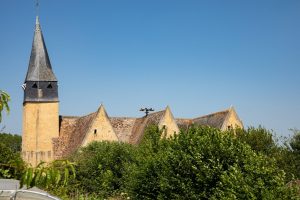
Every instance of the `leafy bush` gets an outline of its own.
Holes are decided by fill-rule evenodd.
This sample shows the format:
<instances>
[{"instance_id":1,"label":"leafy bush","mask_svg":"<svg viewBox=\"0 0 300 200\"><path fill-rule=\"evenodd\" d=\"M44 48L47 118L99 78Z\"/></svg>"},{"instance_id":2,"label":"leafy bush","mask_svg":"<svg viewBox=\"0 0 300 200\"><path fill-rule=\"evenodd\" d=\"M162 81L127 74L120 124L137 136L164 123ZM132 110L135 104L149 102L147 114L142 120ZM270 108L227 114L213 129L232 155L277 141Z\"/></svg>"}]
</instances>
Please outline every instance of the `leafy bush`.
<instances>
[{"instance_id":1,"label":"leafy bush","mask_svg":"<svg viewBox=\"0 0 300 200\"><path fill-rule=\"evenodd\" d=\"M290 175L291 173L295 179L300 179L300 131L297 129L291 129L291 132L292 130L294 134L293 135L290 139L286 141L286 146L288 147L283 150L285 150L283 155L278 158L276 158L278 161ZM291 179L287 180L290 181Z\"/></svg>"},{"instance_id":2,"label":"leafy bush","mask_svg":"<svg viewBox=\"0 0 300 200\"><path fill-rule=\"evenodd\" d=\"M286 186L285 174L282 168L287 169L288 161L293 158L285 155L292 155L288 148L278 147L274 141L270 132L263 128L222 132L220 130L206 127L194 127L171 138L162 138L162 131L156 126L147 127L142 143L136 146L128 144L113 142L94 142L78 150L70 159L75 164L76 178L70 180L66 183L55 184L58 180L63 181L63 167L57 170L59 165L46 166L42 165L34 169L28 168L24 177L30 177L23 181L29 185L41 185L62 198L69 199L104 199L110 197L114 199L242 199L299 199L294 189ZM44 185L47 181L51 187ZM289 167L294 170L294 166ZM239 135L243 133L248 135ZM56 174L60 174L57 178Z\"/></svg>"},{"instance_id":3,"label":"leafy bush","mask_svg":"<svg viewBox=\"0 0 300 200\"><path fill-rule=\"evenodd\" d=\"M22 137L20 135L16 135L5 133L0 133L0 143L4 144L6 146L11 149L12 152L17 153L15 152L19 152L21 151Z\"/></svg>"},{"instance_id":4,"label":"leafy bush","mask_svg":"<svg viewBox=\"0 0 300 200\"><path fill-rule=\"evenodd\" d=\"M0 91L0 123L2 120L2 111L5 110L6 110L7 113L9 113L10 109L8 103L10 100L10 96L5 92L1 90Z\"/></svg>"},{"instance_id":5,"label":"leafy bush","mask_svg":"<svg viewBox=\"0 0 300 200\"><path fill-rule=\"evenodd\" d=\"M84 194L88 193L91 194L95 194L103 198L117 194L120 190L122 186L122 177L123 179L125 164L134 162L134 147L128 144L113 142L94 142L86 147L82 148L71 157L72 160L77 163L76 168L76 179L70 186L71 193L74 193L79 191Z\"/></svg>"},{"instance_id":6,"label":"leafy bush","mask_svg":"<svg viewBox=\"0 0 300 200\"><path fill-rule=\"evenodd\" d=\"M2 133L4 134L0 134L0 178L15 178L17 179L21 177L23 169L25 168L25 164L22 159L20 154L21 140L21 136L8 134Z\"/></svg>"},{"instance_id":7,"label":"leafy bush","mask_svg":"<svg viewBox=\"0 0 300 200\"><path fill-rule=\"evenodd\" d=\"M261 127L255 128L251 127L246 130L240 129L236 130L235 133L238 139L247 144L255 151L259 153L262 153L267 156L275 159L278 167L279 168L285 171L286 175L285 182L287 183L294 179L300 179L300 151L297 151L297 146L300 146L300 135L297 131L297 129L293 129L294 135L289 139L284 139L281 144L276 143L278 140L273 133Z\"/></svg>"},{"instance_id":8,"label":"leafy bush","mask_svg":"<svg viewBox=\"0 0 300 200\"><path fill-rule=\"evenodd\" d=\"M269 155L273 153L273 152L277 150L277 146L274 137L273 133L266 129L260 126L257 128L251 127L246 130L242 129L240 129L234 130L237 137L243 142L247 143L254 151L263 153L264 154Z\"/></svg>"},{"instance_id":9,"label":"leafy bush","mask_svg":"<svg viewBox=\"0 0 300 200\"><path fill-rule=\"evenodd\" d=\"M127 179L125 183L127 191L133 199L290 199L297 198L293 195L293 191L287 188L284 181L285 176L283 171L278 169L274 160L269 158L263 154L254 152L248 145L236 138L233 134L221 132L220 130L209 128L199 127L190 129L185 133L181 133L168 140L167 139L157 140L157 137L152 137L153 142L145 142L140 146L141 150L136 163L127 169ZM145 134L157 134L157 129L153 128Z\"/></svg>"},{"instance_id":10,"label":"leafy bush","mask_svg":"<svg viewBox=\"0 0 300 200\"><path fill-rule=\"evenodd\" d=\"M295 153L300 154L300 130L296 129L291 129L291 132L292 130L294 134L289 143L289 144L291 148Z\"/></svg>"},{"instance_id":11,"label":"leafy bush","mask_svg":"<svg viewBox=\"0 0 300 200\"><path fill-rule=\"evenodd\" d=\"M70 177L74 179L76 176L74 166L74 164L66 160L57 160L50 163L41 162L35 167L28 167L24 170L20 185L23 186L23 185L28 187L26 188L30 188L36 186L50 190L54 190L59 187L63 187L67 185L69 182Z\"/></svg>"}]
</instances>

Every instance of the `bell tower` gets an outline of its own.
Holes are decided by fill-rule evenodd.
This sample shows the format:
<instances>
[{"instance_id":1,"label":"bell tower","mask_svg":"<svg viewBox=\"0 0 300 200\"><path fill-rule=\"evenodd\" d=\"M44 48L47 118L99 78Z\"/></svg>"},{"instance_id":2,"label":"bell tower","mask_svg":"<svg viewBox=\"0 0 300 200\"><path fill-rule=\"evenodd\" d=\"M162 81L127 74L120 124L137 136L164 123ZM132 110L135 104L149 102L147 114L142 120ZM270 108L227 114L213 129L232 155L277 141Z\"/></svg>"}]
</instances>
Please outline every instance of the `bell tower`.
<instances>
[{"instance_id":1,"label":"bell tower","mask_svg":"<svg viewBox=\"0 0 300 200\"><path fill-rule=\"evenodd\" d=\"M41 161L45 161L48 162L53 160L53 150L52 139L59 136L59 111L58 88L57 80L53 72L39 21L39 17L37 15L31 54L27 73L23 87L24 91L23 110L22 153L23 159L34 167Z\"/></svg>"}]
</instances>

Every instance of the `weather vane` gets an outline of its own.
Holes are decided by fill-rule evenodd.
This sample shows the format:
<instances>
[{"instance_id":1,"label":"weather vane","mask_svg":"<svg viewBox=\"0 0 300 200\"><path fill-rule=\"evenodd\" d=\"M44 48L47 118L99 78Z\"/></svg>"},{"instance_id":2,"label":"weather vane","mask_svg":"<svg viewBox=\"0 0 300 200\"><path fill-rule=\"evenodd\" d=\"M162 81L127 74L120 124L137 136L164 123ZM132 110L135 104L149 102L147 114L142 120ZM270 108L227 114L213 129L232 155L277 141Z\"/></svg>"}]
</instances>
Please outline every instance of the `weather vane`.
<instances>
[{"instance_id":1,"label":"weather vane","mask_svg":"<svg viewBox=\"0 0 300 200\"><path fill-rule=\"evenodd\" d=\"M141 108L140 111L145 112L146 116L148 116L149 112L154 111L154 109L152 108Z\"/></svg>"},{"instance_id":2,"label":"weather vane","mask_svg":"<svg viewBox=\"0 0 300 200\"><path fill-rule=\"evenodd\" d=\"M39 0L36 0L35 6L36 10L36 15L39 16Z\"/></svg>"}]
</instances>

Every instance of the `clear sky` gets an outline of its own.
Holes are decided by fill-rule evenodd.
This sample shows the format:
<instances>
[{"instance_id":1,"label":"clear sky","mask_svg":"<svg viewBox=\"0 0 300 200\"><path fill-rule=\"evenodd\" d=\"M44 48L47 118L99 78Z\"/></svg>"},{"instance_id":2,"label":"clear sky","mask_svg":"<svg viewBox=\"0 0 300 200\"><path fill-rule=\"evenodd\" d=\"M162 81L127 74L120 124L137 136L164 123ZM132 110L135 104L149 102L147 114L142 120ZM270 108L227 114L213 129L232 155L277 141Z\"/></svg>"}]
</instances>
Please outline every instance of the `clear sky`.
<instances>
[{"instance_id":1,"label":"clear sky","mask_svg":"<svg viewBox=\"0 0 300 200\"><path fill-rule=\"evenodd\" d=\"M40 21L53 68L59 81L60 115L83 115L96 111L102 102L110 116L129 116L136 117L144 115L138 111L142 107L152 107L157 110L164 109L168 104L176 117L195 117L226 109L233 105L236 109L245 126L255 126L262 125L280 135L290 135L289 128L300 128L300 0L294 0L202 0L87 0L40 0ZM22 124L22 109L23 93L21 86L25 78L31 49L36 14L33 0L0 0L0 89L7 91L11 96L11 112L0 125L0 130L4 125L6 132L21 134Z\"/></svg>"}]
</instances>

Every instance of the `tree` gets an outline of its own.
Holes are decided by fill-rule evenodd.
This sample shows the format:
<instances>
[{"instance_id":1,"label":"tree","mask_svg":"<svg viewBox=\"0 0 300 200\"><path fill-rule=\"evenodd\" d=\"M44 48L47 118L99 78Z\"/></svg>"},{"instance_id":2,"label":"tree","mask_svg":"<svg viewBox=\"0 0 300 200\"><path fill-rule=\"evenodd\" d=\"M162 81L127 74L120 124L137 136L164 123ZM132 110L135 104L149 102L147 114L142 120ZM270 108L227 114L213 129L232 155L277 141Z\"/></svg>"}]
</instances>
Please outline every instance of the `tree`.
<instances>
[{"instance_id":1,"label":"tree","mask_svg":"<svg viewBox=\"0 0 300 200\"><path fill-rule=\"evenodd\" d=\"M20 154L21 144L21 136L17 135L8 134L4 133L0 133L0 178L20 178L25 165L22 159Z\"/></svg>"},{"instance_id":2,"label":"tree","mask_svg":"<svg viewBox=\"0 0 300 200\"><path fill-rule=\"evenodd\" d=\"M10 109L8 105L8 103L10 100L10 96L5 92L1 90L0 91L0 123L2 120L2 111L5 110L6 110L7 113L9 113Z\"/></svg>"},{"instance_id":3,"label":"tree","mask_svg":"<svg viewBox=\"0 0 300 200\"><path fill-rule=\"evenodd\" d=\"M290 141L290 146L292 150L296 153L300 155L300 130L296 129L291 129L289 130L293 131L294 135L292 137Z\"/></svg>"},{"instance_id":4,"label":"tree","mask_svg":"<svg viewBox=\"0 0 300 200\"><path fill-rule=\"evenodd\" d=\"M24 169L25 165L20 155L20 152L16 152L8 146L3 143L0 142L0 178L17 178L17 179L21 177L23 169Z\"/></svg>"},{"instance_id":5,"label":"tree","mask_svg":"<svg viewBox=\"0 0 300 200\"><path fill-rule=\"evenodd\" d=\"M290 139L283 139L282 144L278 144L277 140L274 133L260 126L257 128L251 127L247 129L239 129L234 131L238 139L247 144L250 145L251 149L258 153L262 153L270 158L274 158L278 167L279 168L285 171L286 174L285 179L285 183L289 182L294 179L300 178L300 166L299 162L300 158L297 154L297 149L300 148L300 137L297 133L297 129L293 129L295 135Z\"/></svg>"},{"instance_id":6,"label":"tree","mask_svg":"<svg viewBox=\"0 0 300 200\"><path fill-rule=\"evenodd\" d=\"M106 198L110 196L116 195L120 192L122 185L124 173L125 166L130 163L134 163L134 156L135 148L128 144L113 142L94 142L85 147L82 148L72 156L71 155L71 160L76 163L76 178L70 186L70 193L75 193L79 191L84 194L88 194L87 193L96 195L100 198Z\"/></svg>"},{"instance_id":7,"label":"tree","mask_svg":"<svg viewBox=\"0 0 300 200\"><path fill-rule=\"evenodd\" d=\"M286 144L285 154L281 157L281 163L286 167L286 171L292 174L291 178L287 181L289 181L293 178L298 179L300 179L300 131L297 129L289 129L294 133L292 136L289 140L287 140L285 144Z\"/></svg>"},{"instance_id":8,"label":"tree","mask_svg":"<svg viewBox=\"0 0 300 200\"><path fill-rule=\"evenodd\" d=\"M266 155L269 155L275 152L277 147L275 140L274 139L273 133L266 129L260 126L257 128L251 127L247 129L239 129L235 130L235 133L238 138L243 142L247 143L254 151L262 153Z\"/></svg>"},{"instance_id":9,"label":"tree","mask_svg":"<svg viewBox=\"0 0 300 200\"><path fill-rule=\"evenodd\" d=\"M283 171L278 168L274 159L272 159L261 153L257 153L251 149L251 147L237 138L234 134L221 132L220 130L206 127L194 127L173 137L173 138L160 140L151 144L156 150L150 151L146 154L142 151L137 151L142 153L136 163L128 168L127 174L127 179L125 183L127 191L133 199L296 199L297 197L293 190L287 187L284 180L285 176Z\"/></svg>"},{"instance_id":10,"label":"tree","mask_svg":"<svg viewBox=\"0 0 300 200\"><path fill-rule=\"evenodd\" d=\"M0 143L4 144L5 145L9 148L14 152L17 153L15 152L20 152L21 150L22 137L20 135L4 133L0 133Z\"/></svg>"}]
</instances>

